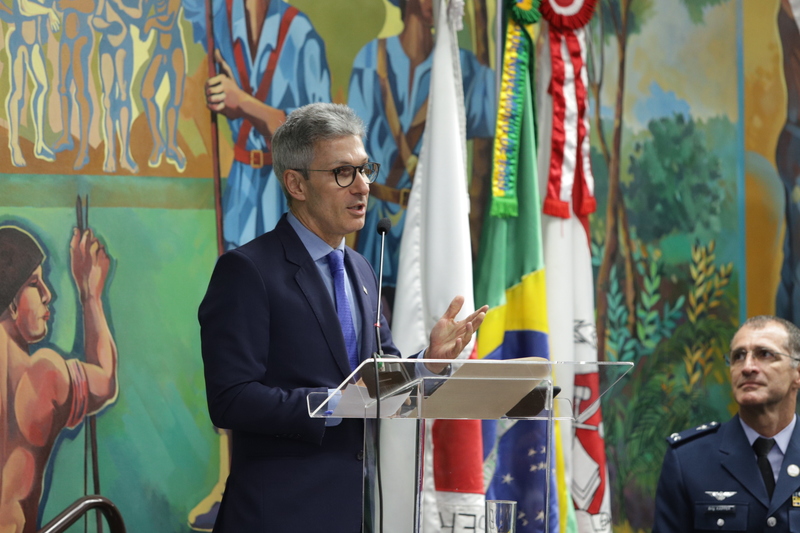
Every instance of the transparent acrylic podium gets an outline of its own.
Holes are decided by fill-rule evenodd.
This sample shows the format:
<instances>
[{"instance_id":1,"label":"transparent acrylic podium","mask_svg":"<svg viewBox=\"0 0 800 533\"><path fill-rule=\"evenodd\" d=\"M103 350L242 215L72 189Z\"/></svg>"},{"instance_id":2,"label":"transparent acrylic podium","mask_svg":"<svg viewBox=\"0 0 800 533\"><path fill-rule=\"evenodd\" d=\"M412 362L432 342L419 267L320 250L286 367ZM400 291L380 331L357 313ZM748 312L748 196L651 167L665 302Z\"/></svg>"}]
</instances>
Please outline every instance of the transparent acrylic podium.
<instances>
[{"instance_id":1,"label":"transparent acrylic podium","mask_svg":"<svg viewBox=\"0 0 800 533\"><path fill-rule=\"evenodd\" d=\"M412 419L417 421L413 532L420 530L422 471L426 419L509 420L541 420L547 423L547 442L553 442L553 424L557 419L580 423L582 414L596 411L603 395L634 366L630 362L553 362L540 358L524 358L500 361L492 360L453 360L442 362L426 359L366 359L333 393L312 393L307 397L309 415L314 418ZM554 382L554 375L562 375L566 371L571 374L597 374L597 393L579 403L558 395L560 388ZM546 500L550 499L551 446L546 447ZM548 531L549 522L545 513L544 532Z\"/></svg>"}]
</instances>

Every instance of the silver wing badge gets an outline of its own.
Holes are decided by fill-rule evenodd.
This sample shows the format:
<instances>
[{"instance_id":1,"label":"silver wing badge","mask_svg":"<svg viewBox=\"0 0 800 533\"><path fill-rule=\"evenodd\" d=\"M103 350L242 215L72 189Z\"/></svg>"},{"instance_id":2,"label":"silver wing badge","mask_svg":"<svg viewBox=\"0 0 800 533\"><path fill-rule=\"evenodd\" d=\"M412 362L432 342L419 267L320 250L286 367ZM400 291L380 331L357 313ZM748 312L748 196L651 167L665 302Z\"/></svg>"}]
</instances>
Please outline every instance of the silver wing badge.
<instances>
[{"instance_id":1,"label":"silver wing badge","mask_svg":"<svg viewBox=\"0 0 800 533\"><path fill-rule=\"evenodd\" d=\"M738 493L735 491L706 491L705 493L719 501L722 501Z\"/></svg>"}]
</instances>

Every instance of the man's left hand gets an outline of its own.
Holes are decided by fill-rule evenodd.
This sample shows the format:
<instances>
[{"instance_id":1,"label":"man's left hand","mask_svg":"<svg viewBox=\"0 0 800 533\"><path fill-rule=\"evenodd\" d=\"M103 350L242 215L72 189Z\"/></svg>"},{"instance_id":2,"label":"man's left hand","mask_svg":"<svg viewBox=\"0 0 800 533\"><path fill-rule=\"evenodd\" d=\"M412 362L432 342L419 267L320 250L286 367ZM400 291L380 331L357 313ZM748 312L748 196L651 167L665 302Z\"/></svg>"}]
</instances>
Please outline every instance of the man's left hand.
<instances>
[{"instance_id":1,"label":"man's left hand","mask_svg":"<svg viewBox=\"0 0 800 533\"><path fill-rule=\"evenodd\" d=\"M448 308L433 328L430 335L430 344L425 355L425 359L453 359L457 357L470 340L474 332L479 328L485 317L489 306L484 306L477 310L461 321L456 321L456 317L464 304L464 296L456 296L451 302Z\"/></svg>"}]
</instances>

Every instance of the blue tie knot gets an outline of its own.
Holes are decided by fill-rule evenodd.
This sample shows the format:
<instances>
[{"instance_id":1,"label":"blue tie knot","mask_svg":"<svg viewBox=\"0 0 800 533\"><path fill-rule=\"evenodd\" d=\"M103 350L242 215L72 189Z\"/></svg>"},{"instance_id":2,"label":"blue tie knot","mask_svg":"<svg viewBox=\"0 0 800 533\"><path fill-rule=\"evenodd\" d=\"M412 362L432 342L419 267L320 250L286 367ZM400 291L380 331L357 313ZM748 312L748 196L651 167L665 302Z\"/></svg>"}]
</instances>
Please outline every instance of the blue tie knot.
<instances>
[{"instance_id":1,"label":"blue tie knot","mask_svg":"<svg viewBox=\"0 0 800 533\"><path fill-rule=\"evenodd\" d=\"M344 271L343 252L335 248L332 252L327 255L328 264L332 274L335 276L339 273Z\"/></svg>"}]
</instances>

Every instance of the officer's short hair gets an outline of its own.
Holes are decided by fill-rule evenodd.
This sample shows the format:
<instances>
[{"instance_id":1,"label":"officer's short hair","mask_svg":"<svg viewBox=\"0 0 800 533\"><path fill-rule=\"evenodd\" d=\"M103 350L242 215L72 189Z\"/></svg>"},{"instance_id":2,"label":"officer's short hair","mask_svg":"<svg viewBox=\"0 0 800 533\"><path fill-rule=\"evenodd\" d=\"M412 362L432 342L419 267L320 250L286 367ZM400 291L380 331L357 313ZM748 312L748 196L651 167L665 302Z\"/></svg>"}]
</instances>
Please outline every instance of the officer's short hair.
<instances>
[{"instance_id":1,"label":"officer's short hair","mask_svg":"<svg viewBox=\"0 0 800 533\"><path fill-rule=\"evenodd\" d=\"M788 337L788 349L792 357L791 362L793 368L797 368L800 363L800 329L793 323L782 318L770 315L760 315L749 318L740 326L740 330L745 327L750 327L754 329L762 329L772 323L780 324L786 332Z\"/></svg>"}]
</instances>

